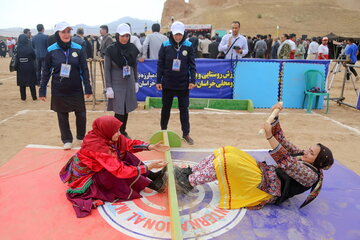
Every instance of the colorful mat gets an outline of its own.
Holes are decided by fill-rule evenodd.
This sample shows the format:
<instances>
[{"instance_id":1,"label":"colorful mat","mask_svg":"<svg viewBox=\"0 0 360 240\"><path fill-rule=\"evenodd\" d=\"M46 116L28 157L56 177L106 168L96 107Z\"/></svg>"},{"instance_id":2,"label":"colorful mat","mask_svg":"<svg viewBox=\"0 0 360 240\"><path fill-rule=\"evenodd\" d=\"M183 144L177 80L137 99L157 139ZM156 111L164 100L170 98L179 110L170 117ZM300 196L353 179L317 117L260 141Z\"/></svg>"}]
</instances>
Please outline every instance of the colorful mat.
<instances>
[{"instance_id":1,"label":"colorful mat","mask_svg":"<svg viewBox=\"0 0 360 240\"><path fill-rule=\"evenodd\" d=\"M0 239L142 239L170 239L170 220L168 212L167 194L158 194L150 190L144 191L142 199L120 203L108 203L94 211L88 217L81 219L76 218L71 205L65 197L66 186L59 179L58 172L75 150L65 151L60 149L36 147L24 148L6 164L0 168L0 199L2 208L0 212ZM336 162L333 168L325 173L325 180L322 192L315 201L302 209L298 208L306 197L306 193L288 200L280 206L268 206L260 210L254 211L242 209L229 211L216 208L219 195L216 182L198 187L187 196L179 194L179 205L184 239L340 239L351 240L360 239L360 177L350 170ZM172 157L176 165L194 165L211 152L210 150L192 150L178 149L172 151ZM137 155L144 161L163 159L163 155L155 152L144 152ZM259 161L273 162L266 151L247 151Z\"/></svg>"}]
</instances>

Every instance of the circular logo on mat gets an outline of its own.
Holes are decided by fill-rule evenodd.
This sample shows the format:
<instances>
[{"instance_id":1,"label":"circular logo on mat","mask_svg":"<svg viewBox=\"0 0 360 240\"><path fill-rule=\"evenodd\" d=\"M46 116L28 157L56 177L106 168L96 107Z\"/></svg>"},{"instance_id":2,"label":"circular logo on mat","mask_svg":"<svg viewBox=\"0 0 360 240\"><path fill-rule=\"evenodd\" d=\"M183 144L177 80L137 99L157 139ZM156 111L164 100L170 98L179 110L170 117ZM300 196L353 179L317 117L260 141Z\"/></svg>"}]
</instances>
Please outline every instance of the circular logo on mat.
<instances>
[{"instance_id":1,"label":"circular logo on mat","mask_svg":"<svg viewBox=\"0 0 360 240\"><path fill-rule=\"evenodd\" d=\"M168 197L167 193L160 194L152 190L146 189L141 192L142 198L131 201L112 203L108 203L98 208L101 215L110 225L122 233L131 237L144 240L157 239L171 239L171 220L169 214ZM246 209L226 210L218 208L219 192L217 182L213 182L208 184L198 186L192 191L185 195L178 193L178 204L180 212L181 226L184 239L210 239L220 235L230 230L240 222L246 212ZM175 160L173 164L177 165L192 166L197 163L183 160Z\"/></svg>"}]
</instances>

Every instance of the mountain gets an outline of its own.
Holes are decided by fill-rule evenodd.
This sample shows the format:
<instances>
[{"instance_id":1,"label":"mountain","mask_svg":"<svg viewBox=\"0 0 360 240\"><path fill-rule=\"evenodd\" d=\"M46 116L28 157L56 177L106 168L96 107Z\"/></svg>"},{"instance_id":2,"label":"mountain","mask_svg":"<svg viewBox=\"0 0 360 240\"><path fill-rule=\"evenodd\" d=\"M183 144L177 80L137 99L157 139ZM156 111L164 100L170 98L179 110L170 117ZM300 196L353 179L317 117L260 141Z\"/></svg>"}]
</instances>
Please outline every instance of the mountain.
<instances>
[{"instance_id":1,"label":"mountain","mask_svg":"<svg viewBox=\"0 0 360 240\"><path fill-rule=\"evenodd\" d=\"M133 33L138 33L144 32L146 25L148 30L151 29L152 24L155 23L154 21L134 18L128 17L124 17L115 21L108 23L109 31L111 33L115 33L116 29L117 26L121 23L130 23L132 30ZM74 28L73 33L76 33L77 28L82 27L83 29L84 27L85 35L99 35L99 26L103 24L101 24L94 26L90 26L83 24L78 24L72 27ZM22 33L24 29L20 28L15 28L0 29L0 34L1 36L12 37L16 37ZM53 34L53 30L45 30L45 33L50 35ZM34 35L38 32L37 31L35 28L31 29L33 35Z\"/></svg>"},{"instance_id":2,"label":"mountain","mask_svg":"<svg viewBox=\"0 0 360 240\"><path fill-rule=\"evenodd\" d=\"M360 0L192 0L187 3L183 0L165 0L161 23L164 26L168 26L171 22L172 16L176 20L182 21L186 24L212 24L214 30L229 30L231 27L231 22L237 20L241 22L241 28L240 32L247 35L266 34L271 34L276 37L277 31L277 26L279 26L278 33L296 33L299 37L303 34L310 36L321 36L332 32L338 35L348 37L360 37L360 21L357 21L360 11Z\"/></svg>"}]
</instances>

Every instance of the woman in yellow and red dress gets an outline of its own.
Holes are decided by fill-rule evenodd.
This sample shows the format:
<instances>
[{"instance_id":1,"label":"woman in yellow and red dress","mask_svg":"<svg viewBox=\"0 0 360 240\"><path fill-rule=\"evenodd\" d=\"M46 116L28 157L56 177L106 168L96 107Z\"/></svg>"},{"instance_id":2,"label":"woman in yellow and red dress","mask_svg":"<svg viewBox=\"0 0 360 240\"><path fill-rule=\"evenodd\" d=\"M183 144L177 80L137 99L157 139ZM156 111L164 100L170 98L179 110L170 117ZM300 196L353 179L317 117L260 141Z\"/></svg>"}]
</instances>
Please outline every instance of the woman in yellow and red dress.
<instances>
[{"instance_id":1,"label":"woman in yellow and red dress","mask_svg":"<svg viewBox=\"0 0 360 240\"><path fill-rule=\"evenodd\" d=\"M193 167L175 169L175 178L177 181L177 186L185 193L191 191L195 186L218 180L220 195L219 208L232 209L246 207L252 209L259 209L268 204L279 204L292 197L302 193L311 188L311 192L301 207L306 205L316 198L320 191L323 180L323 170L329 169L334 162L331 150L319 143L312 146L306 150L301 150L295 146L286 139L282 130L277 116L272 124L266 123L264 125L266 139L272 148L269 152L277 165L269 165L265 162L259 162L247 153L231 146L223 147L216 150L209 156ZM273 109L277 108L282 109L282 105L274 104Z\"/></svg>"}]
</instances>

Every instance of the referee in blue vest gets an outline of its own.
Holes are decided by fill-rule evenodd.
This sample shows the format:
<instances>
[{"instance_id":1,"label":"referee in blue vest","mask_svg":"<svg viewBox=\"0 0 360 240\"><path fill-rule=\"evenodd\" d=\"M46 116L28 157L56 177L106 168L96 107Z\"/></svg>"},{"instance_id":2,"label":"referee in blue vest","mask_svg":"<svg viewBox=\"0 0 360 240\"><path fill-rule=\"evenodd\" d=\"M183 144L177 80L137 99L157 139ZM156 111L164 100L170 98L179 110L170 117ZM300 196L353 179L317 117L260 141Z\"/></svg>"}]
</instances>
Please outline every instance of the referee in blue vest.
<instances>
[{"instance_id":1,"label":"referee in blue vest","mask_svg":"<svg viewBox=\"0 0 360 240\"><path fill-rule=\"evenodd\" d=\"M190 131L189 112L189 91L195 87L195 78L196 70L194 50L192 46L192 43L186 40L185 27L183 23L177 21L172 24L169 40L163 43L159 51L159 58L157 68L157 82L156 87L158 91L162 90L161 130L166 130L170 116L171 108L174 96L177 96L179 105L181 125L183 134L183 138L188 144L193 145L194 143L193 139L189 136Z\"/></svg>"}]
</instances>

